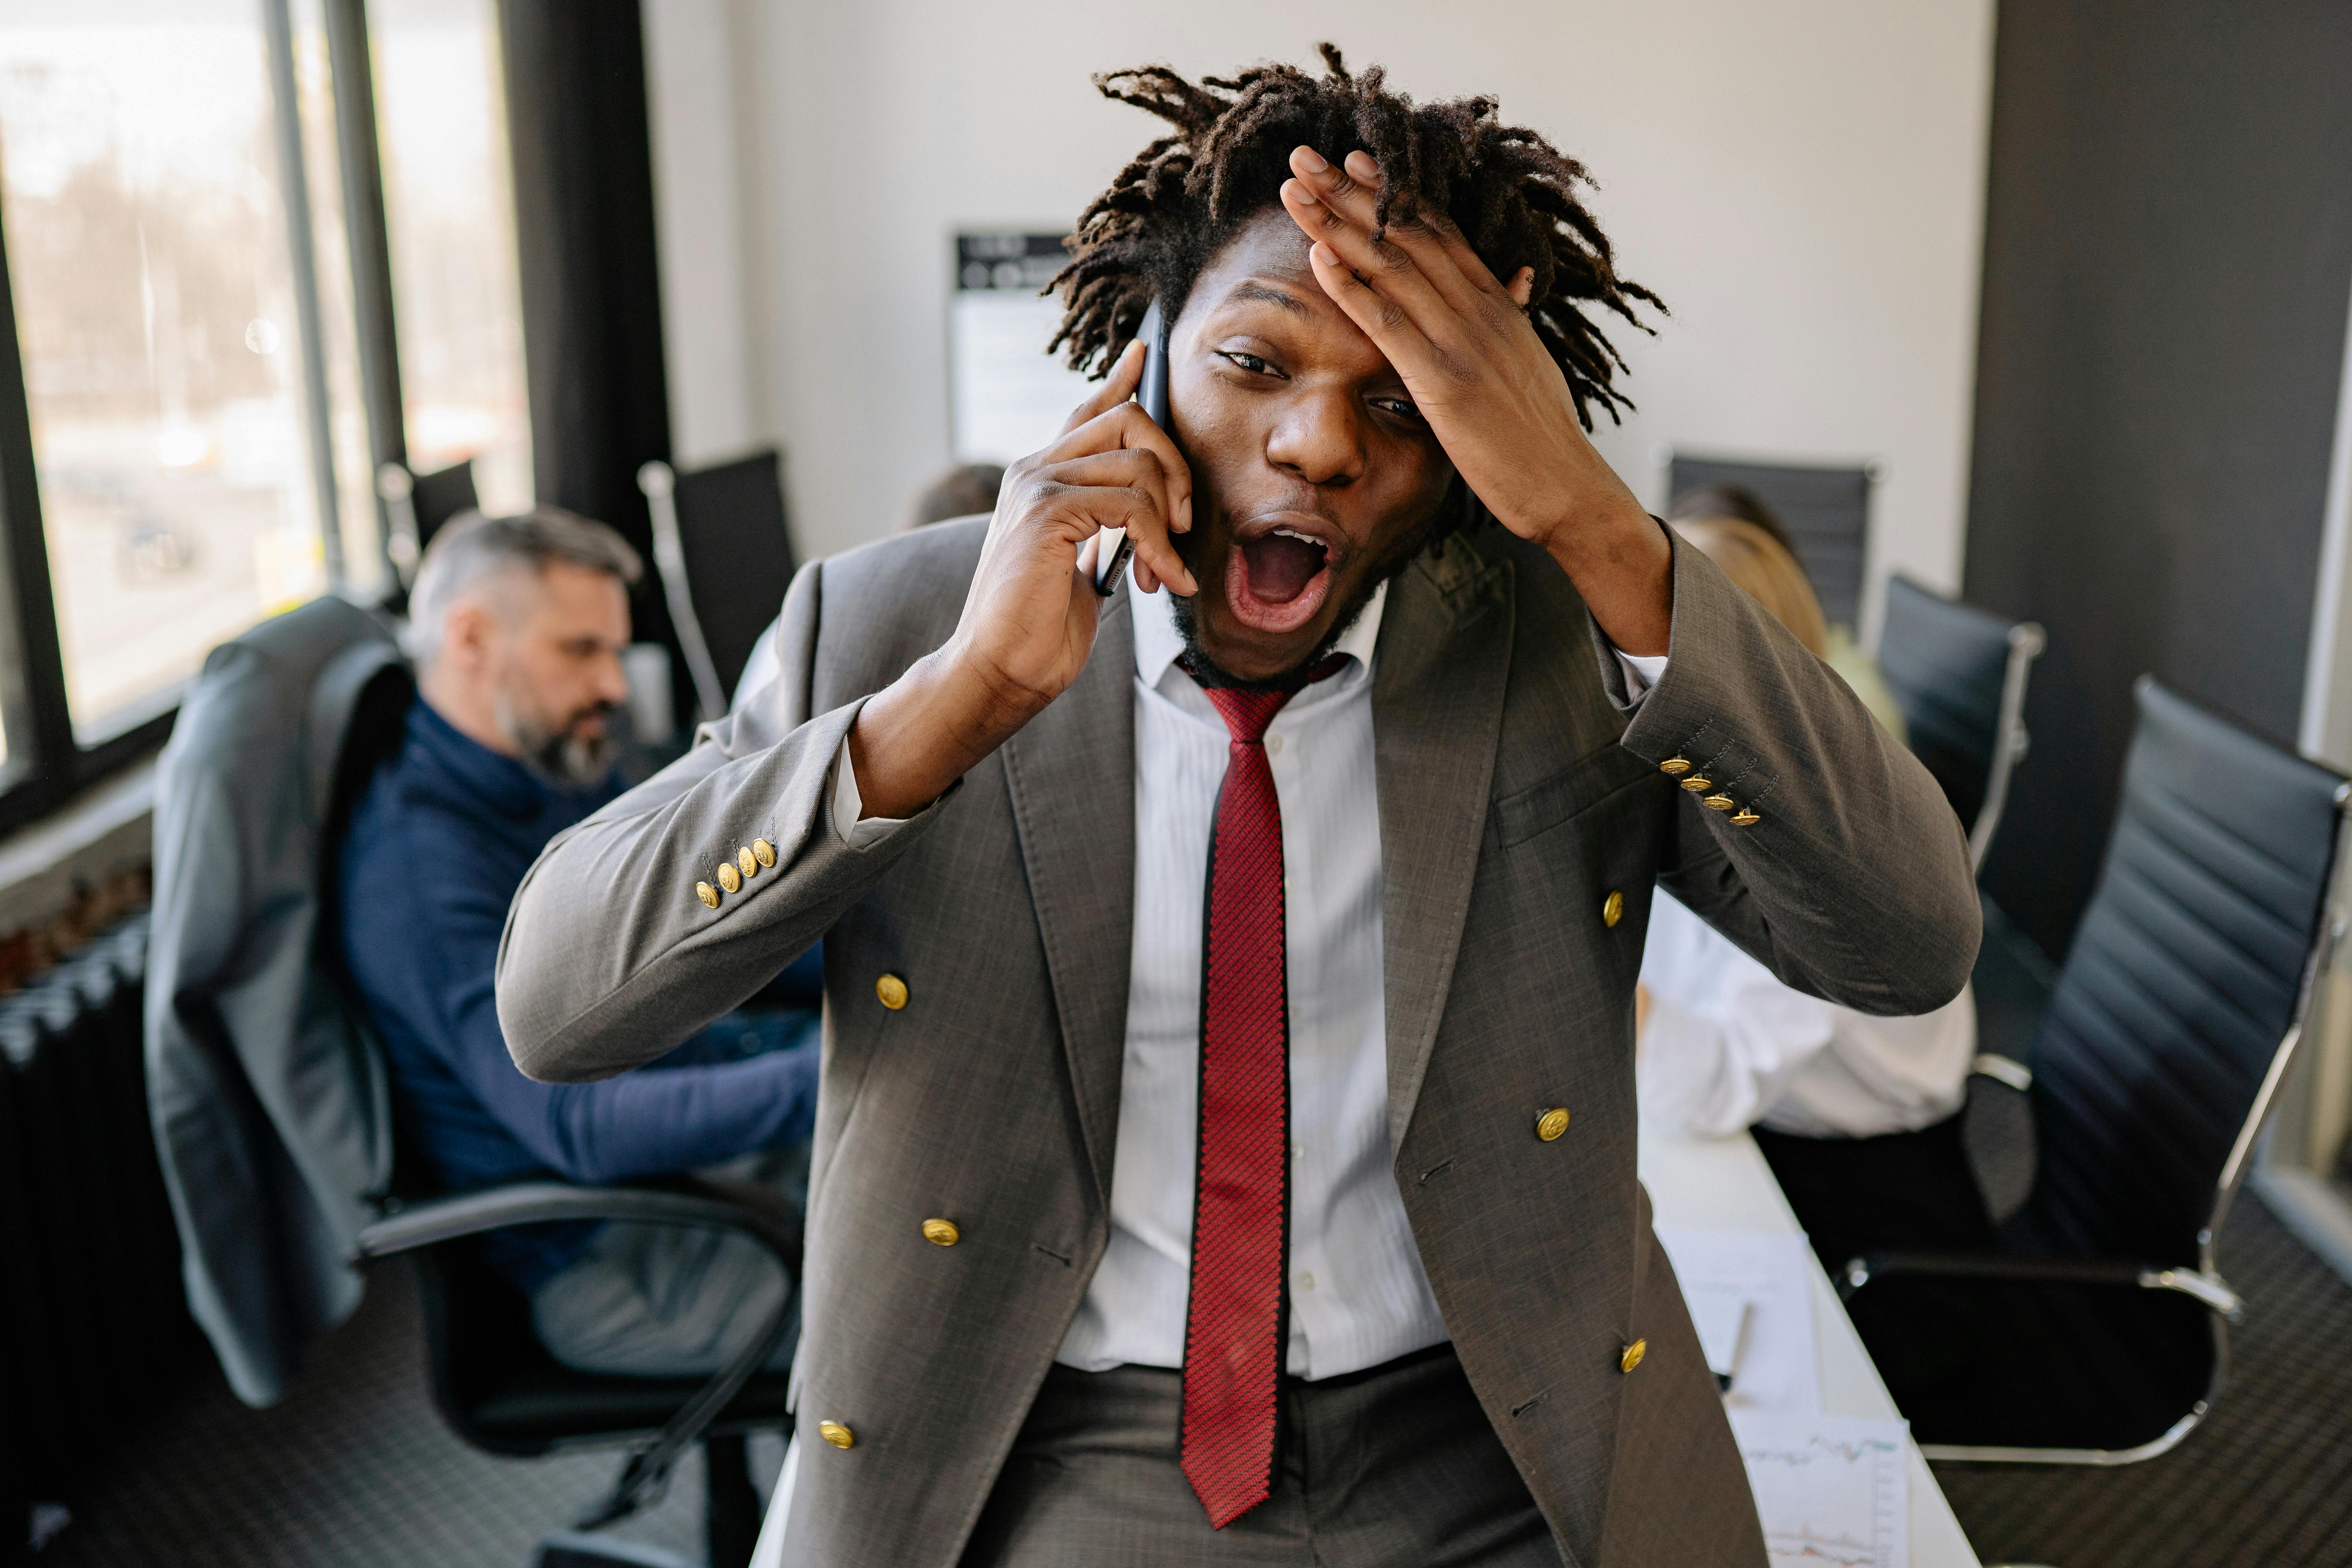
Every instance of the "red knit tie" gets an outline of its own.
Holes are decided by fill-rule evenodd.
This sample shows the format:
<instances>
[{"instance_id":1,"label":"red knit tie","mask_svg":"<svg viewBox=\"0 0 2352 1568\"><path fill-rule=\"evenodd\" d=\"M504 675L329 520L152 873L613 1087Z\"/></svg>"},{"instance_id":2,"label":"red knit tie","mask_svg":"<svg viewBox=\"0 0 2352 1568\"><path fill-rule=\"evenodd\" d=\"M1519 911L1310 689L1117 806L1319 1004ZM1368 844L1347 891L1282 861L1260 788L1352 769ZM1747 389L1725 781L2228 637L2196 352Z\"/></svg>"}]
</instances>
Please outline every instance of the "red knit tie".
<instances>
[{"instance_id":1,"label":"red knit tie","mask_svg":"<svg viewBox=\"0 0 2352 1568\"><path fill-rule=\"evenodd\" d=\"M1262 736L1291 693L1278 690L1211 689L1207 693L1230 729L1229 763L1218 799L1209 856L1196 1194L1182 1395L1181 1464L1213 1527L1221 1529L1269 1497L1277 1420L1277 1381L1284 1361L1289 1125L1283 839L1279 805Z\"/></svg>"}]
</instances>

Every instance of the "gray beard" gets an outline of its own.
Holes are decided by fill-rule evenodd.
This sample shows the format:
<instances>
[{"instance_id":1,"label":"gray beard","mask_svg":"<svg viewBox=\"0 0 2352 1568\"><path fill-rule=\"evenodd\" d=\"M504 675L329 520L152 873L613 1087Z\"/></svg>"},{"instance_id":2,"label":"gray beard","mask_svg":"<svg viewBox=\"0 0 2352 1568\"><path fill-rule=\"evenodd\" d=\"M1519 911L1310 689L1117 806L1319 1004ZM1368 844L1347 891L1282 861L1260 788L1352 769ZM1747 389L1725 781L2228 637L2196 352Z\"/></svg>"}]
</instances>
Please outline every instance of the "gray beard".
<instances>
[{"instance_id":1,"label":"gray beard","mask_svg":"<svg viewBox=\"0 0 2352 1568\"><path fill-rule=\"evenodd\" d=\"M577 736L569 726L554 731L522 717L502 692L495 700L499 727L521 753L526 764L547 784L572 792L600 784L611 773L618 758L619 742L609 732L593 739Z\"/></svg>"}]
</instances>

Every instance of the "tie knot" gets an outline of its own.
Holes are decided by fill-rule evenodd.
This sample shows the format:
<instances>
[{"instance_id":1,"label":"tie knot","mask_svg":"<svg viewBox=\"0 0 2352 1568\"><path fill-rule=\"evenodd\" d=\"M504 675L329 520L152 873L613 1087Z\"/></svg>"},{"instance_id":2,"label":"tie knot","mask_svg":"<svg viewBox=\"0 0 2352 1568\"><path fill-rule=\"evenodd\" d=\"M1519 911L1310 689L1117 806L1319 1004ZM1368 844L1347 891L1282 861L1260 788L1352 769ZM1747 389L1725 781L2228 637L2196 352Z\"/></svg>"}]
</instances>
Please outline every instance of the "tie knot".
<instances>
[{"instance_id":1,"label":"tie knot","mask_svg":"<svg viewBox=\"0 0 2352 1568\"><path fill-rule=\"evenodd\" d=\"M1270 722L1293 694L1286 690L1212 688L1205 692L1225 721L1232 739L1235 743L1248 745L1260 743Z\"/></svg>"},{"instance_id":2,"label":"tie knot","mask_svg":"<svg viewBox=\"0 0 2352 1568\"><path fill-rule=\"evenodd\" d=\"M1269 723L1289 699L1307 685L1323 681L1339 673L1347 665L1347 656L1332 653L1311 668L1295 673L1276 686L1239 686L1211 665L1188 651L1177 661L1204 691L1226 721L1233 741L1241 744L1259 744Z\"/></svg>"}]
</instances>

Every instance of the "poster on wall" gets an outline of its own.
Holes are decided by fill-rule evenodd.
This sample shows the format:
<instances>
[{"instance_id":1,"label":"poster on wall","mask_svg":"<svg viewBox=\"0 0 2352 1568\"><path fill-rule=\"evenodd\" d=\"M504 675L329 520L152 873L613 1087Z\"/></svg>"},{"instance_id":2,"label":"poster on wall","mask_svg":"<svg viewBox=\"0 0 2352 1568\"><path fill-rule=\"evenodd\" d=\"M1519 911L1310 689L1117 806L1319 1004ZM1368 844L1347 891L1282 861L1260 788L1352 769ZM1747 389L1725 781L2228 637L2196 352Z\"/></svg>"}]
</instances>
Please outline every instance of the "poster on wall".
<instances>
[{"instance_id":1,"label":"poster on wall","mask_svg":"<svg viewBox=\"0 0 2352 1568\"><path fill-rule=\"evenodd\" d=\"M1066 366L1060 353L1045 353L1063 317L1061 300L1039 293L1066 260L1060 234L967 232L957 235L950 322L950 419L956 461L1005 463L1040 449L1055 437L1073 409L1095 385Z\"/></svg>"}]
</instances>

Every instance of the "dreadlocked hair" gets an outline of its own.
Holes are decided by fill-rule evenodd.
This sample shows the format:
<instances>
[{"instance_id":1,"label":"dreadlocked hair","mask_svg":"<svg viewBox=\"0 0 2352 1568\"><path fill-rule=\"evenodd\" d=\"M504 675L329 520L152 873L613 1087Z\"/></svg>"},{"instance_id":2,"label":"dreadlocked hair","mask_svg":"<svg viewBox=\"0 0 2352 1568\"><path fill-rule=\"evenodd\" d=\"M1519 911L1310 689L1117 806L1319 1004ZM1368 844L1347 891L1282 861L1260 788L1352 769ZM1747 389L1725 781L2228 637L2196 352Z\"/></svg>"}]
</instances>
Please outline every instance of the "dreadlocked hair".
<instances>
[{"instance_id":1,"label":"dreadlocked hair","mask_svg":"<svg viewBox=\"0 0 2352 1568\"><path fill-rule=\"evenodd\" d=\"M1576 193L1592 182L1587 169L1531 130L1498 123L1491 97L1423 105L1387 89L1381 67L1351 75L1335 45L1318 46L1328 73L1318 79L1291 65L1262 64L1234 78L1189 81L1164 65L1108 73L1093 79L1103 96L1147 110L1172 127L1145 148L1087 209L1065 244L1073 256L1047 288L1059 289L1067 309L1048 351L1066 346L1070 367L1102 377L1118 359L1154 297L1172 321L1207 261L1256 214L1277 204L1291 150L1303 143L1338 158L1360 146L1379 161L1384 177L1376 209L1376 240L1390 226L1437 213L1452 222L1496 276L1508 279L1523 266L1535 269L1528 314L1539 338L1563 371L1581 423L1591 430L1594 405L1616 419L1633 405L1612 382L1627 365L1586 309L1595 305L1645 332L1633 303L1665 309L1652 290L1617 275L1610 243Z\"/></svg>"}]
</instances>

